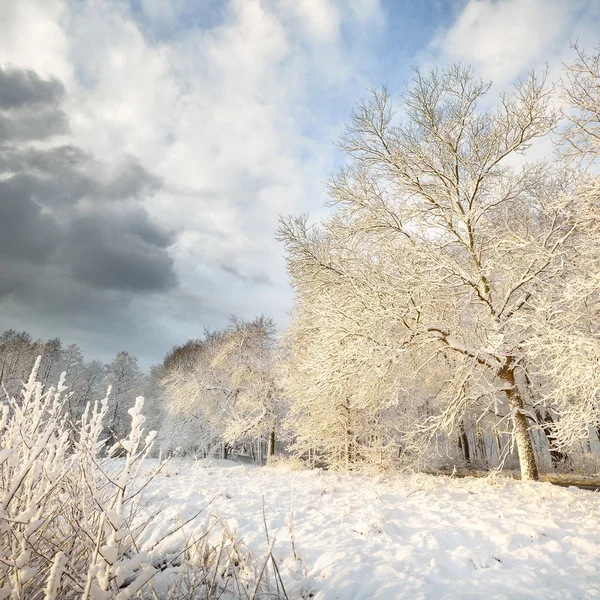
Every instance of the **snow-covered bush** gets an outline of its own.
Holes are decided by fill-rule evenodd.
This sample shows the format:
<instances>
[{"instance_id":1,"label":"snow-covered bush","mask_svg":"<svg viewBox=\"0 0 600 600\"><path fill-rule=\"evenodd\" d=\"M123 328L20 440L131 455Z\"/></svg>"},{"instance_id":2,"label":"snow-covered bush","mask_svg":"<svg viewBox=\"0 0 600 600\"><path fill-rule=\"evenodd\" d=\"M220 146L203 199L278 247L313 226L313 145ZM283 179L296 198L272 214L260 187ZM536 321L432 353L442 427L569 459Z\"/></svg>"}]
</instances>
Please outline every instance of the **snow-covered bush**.
<instances>
[{"instance_id":1,"label":"snow-covered bush","mask_svg":"<svg viewBox=\"0 0 600 600\"><path fill-rule=\"evenodd\" d=\"M63 375L57 387L45 391L36 378L40 362L39 358L19 398L8 398L2 409L0 424L0 481L3 491L0 502L0 598L61 597L76 594L86 599L131 598L154 574L155 570L135 545L140 530L133 527L139 487L139 470L153 443L154 433L143 436L143 398L139 397L129 412L132 418L130 434L107 451L103 437L103 420L108 410L108 396L101 402L88 407L72 437L68 414L63 409L68 398ZM124 458L117 462L110 458L119 448Z\"/></svg>"},{"instance_id":2,"label":"snow-covered bush","mask_svg":"<svg viewBox=\"0 0 600 600\"><path fill-rule=\"evenodd\" d=\"M260 558L255 555L252 549L239 538L236 531L230 528L227 523L217 518L211 518L204 533L196 538L186 540L181 564L167 594L168 599L189 598L243 598L250 599L287 597L277 563L272 553L274 540L271 540L265 556ZM282 590L281 595L274 590Z\"/></svg>"},{"instance_id":3,"label":"snow-covered bush","mask_svg":"<svg viewBox=\"0 0 600 600\"><path fill-rule=\"evenodd\" d=\"M307 468L306 462L302 460L296 456L291 456L280 455L272 457L269 461L269 467L273 467L281 470L288 471L301 471Z\"/></svg>"},{"instance_id":4,"label":"snow-covered bush","mask_svg":"<svg viewBox=\"0 0 600 600\"><path fill-rule=\"evenodd\" d=\"M214 520L202 540L194 539L174 557L163 557L156 549L165 538L181 530L181 525L149 544L140 541L157 522L158 513L148 514L144 492L156 473L143 464L154 443L155 432L144 433L143 398L138 397L129 412L131 423L129 434L109 447L106 443L104 421L109 409L110 389L102 402L89 405L78 423L72 424L65 409L68 401L64 373L57 387L46 390L36 379L40 363L39 358L19 398L7 396L0 406L0 599L55 598L77 598L99 600L158 597L154 587L158 574L172 568L182 573L171 589L165 588L161 595L168 598L259 597L266 591L270 597L280 597L271 588L265 566L267 559L276 565L270 551L262 562L247 553L243 560L236 538ZM220 546L211 541L222 531ZM197 589L188 587L184 581L193 581Z\"/></svg>"}]
</instances>

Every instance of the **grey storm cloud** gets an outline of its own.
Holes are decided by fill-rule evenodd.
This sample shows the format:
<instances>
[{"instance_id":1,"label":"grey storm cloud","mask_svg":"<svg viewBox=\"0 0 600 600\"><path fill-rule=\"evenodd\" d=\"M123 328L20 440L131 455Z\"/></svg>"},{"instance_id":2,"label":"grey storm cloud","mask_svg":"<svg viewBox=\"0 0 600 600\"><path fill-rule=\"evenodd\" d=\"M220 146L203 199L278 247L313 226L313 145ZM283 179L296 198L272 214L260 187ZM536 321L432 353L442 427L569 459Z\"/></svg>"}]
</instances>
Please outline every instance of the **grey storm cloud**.
<instances>
[{"instance_id":1,"label":"grey storm cloud","mask_svg":"<svg viewBox=\"0 0 600 600\"><path fill-rule=\"evenodd\" d=\"M63 145L46 149L5 146L0 145L0 172L12 173L12 184L44 205L56 207L62 204L73 205L82 197L102 202L132 199L140 199L162 187L160 180L149 173L131 157L122 157L118 168L110 172L107 167L79 148L72 145Z\"/></svg>"},{"instance_id":2,"label":"grey storm cloud","mask_svg":"<svg viewBox=\"0 0 600 600\"><path fill-rule=\"evenodd\" d=\"M0 140L41 140L69 131L68 119L61 106L65 93L64 87L57 79L43 80L32 70L8 69L0 69Z\"/></svg>"},{"instance_id":3,"label":"grey storm cloud","mask_svg":"<svg viewBox=\"0 0 600 600\"><path fill-rule=\"evenodd\" d=\"M70 265L72 275L79 281L101 289L116 289L136 291L164 291L174 288L177 282L173 269L172 260L165 250L169 236L152 224L144 214L133 214L128 218L108 218L104 215L96 213L80 216L73 220L70 229L71 248L66 251L64 257L65 262Z\"/></svg>"},{"instance_id":4,"label":"grey storm cloud","mask_svg":"<svg viewBox=\"0 0 600 600\"><path fill-rule=\"evenodd\" d=\"M9 68L5 69L0 69L0 109L11 109L39 105L56 105L61 102L65 94L64 86L57 79L43 80L35 71Z\"/></svg>"},{"instance_id":5,"label":"grey storm cloud","mask_svg":"<svg viewBox=\"0 0 600 600\"><path fill-rule=\"evenodd\" d=\"M25 294L23 298L38 294L43 297L43 281L36 281L36 267L53 273L53 279L68 301L71 288L89 289L95 292L122 292L128 294L145 294L175 289L178 284L173 262L167 250L175 236L152 220L140 200L160 189L163 184L132 157L124 156L114 162L117 166L108 166L74 145L56 145L45 149L28 144L70 131L68 120L62 109L65 93L64 87L56 79L44 80L31 70L0 69L0 257L12 267L0 269L0 296Z\"/></svg>"},{"instance_id":6,"label":"grey storm cloud","mask_svg":"<svg viewBox=\"0 0 600 600\"><path fill-rule=\"evenodd\" d=\"M253 273L243 273L237 266L230 264L221 264L220 266L221 270L233 276L242 281L262 285L266 285L272 283L266 272L261 269Z\"/></svg>"}]
</instances>

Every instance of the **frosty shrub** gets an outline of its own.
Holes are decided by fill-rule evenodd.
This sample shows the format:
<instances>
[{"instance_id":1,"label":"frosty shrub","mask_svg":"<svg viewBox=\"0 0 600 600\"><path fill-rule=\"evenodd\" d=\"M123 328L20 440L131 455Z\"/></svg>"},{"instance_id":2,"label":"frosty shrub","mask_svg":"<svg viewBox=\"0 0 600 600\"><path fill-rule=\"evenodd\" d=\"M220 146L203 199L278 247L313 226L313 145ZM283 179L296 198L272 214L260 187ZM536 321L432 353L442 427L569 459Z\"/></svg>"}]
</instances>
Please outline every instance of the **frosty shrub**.
<instances>
[{"instance_id":1,"label":"frosty shrub","mask_svg":"<svg viewBox=\"0 0 600 600\"><path fill-rule=\"evenodd\" d=\"M296 456L279 455L270 458L269 463L269 467L273 467L281 470L288 471L301 471L307 469L307 463Z\"/></svg>"},{"instance_id":2,"label":"frosty shrub","mask_svg":"<svg viewBox=\"0 0 600 600\"><path fill-rule=\"evenodd\" d=\"M65 408L68 398L63 374L56 388L45 389L36 379L40 363L38 359L18 398L8 396L0 405L0 599L77 598L98 600L165 597L174 598L247 598L278 597L283 588L270 547L266 557L260 560L240 549L235 537L214 518L200 538L185 541L176 556L163 557L156 550L166 536L148 546L140 543L141 535L152 529L160 513L148 513L144 491L156 474L143 465L153 445L155 432L144 433L143 398L139 396L129 411L131 426L127 436L108 448L104 420L108 412L110 389L103 401L87 407L80 421L73 425ZM177 571L170 590L159 576ZM181 533L184 523L166 535Z\"/></svg>"},{"instance_id":3,"label":"frosty shrub","mask_svg":"<svg viewBox=\"0 0 600 600\"><path fill-rule=\"evenodd\" d=\"M286 592L279 573L279 568L272 553L275 540L271 540L266 556L262 558L257 557L249 546L242 541L226 523L217 518L211 518L204 533L196 538L187 539L180 566L176 571L175 577L166 594L168 599L191 598L221 598L225 599L242 598L247 599L304 597L303 589L298 590L298 594L291 596Z\"/></svg>"}]
</instances>

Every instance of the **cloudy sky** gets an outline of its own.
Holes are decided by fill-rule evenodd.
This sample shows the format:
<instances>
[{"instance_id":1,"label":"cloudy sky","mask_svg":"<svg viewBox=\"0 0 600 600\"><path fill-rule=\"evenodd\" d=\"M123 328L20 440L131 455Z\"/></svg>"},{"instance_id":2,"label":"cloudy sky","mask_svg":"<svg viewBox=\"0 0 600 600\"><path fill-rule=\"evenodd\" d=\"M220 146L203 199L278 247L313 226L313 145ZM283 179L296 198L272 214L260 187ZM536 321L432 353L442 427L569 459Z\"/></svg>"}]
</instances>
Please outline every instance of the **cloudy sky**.
<instances>
[{"instance_id":1,"label":"cloudy sky","mask_svg":"<svg viewBox=\"0 0 600 600\"><path fill-rule=\"evenodd\" d=\"M548 62L555 73L574 38L592 47L600 41L600 3L592 0L57 0L0 0L0 329L23 329L38 337L55 337L82 345L87 357L107 359L122 348L136 354L144 367L159 361L171 346L201 334L204 327L222 327L231 313L249 318L264 312L284 327L292 302L281 248L273 238L279 214L307 212L319 216L325 196L324 182L342 159L334 145L353 107L369 87L386 84L397 93L410 77L412 65L429 66L459 60L470 64L501 88L526 71Z\"/></svg>"}]
</instances>

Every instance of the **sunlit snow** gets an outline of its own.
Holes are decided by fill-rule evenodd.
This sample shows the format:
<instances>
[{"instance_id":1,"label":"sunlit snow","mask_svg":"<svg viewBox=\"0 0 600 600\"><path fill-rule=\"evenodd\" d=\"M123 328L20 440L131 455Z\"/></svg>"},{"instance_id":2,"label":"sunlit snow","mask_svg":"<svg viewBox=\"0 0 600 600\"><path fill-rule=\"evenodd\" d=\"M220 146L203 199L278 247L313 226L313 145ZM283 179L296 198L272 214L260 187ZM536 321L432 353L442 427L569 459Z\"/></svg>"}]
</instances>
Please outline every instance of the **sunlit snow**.
<instances>
[{"instance_id":1,"label":"sunlit snow","mask_svg":"<svg viewBox=\"0 0 600 600\"><path fill-rule=\"evenodd\" d=\"M338 474L316 470L290 470L239 465L231 461L176 461L157 477L147 494L159 492L151 507L166 501L160 521L143 539L148 547L174 524L188 518L213 499L205 514L216 513L260 556L268 548L263 520L263 504L269 536L276 538L274 550L289 595L313 593L316 600L499 598L595 598L600 594L600 494L575 488L560 488L547 483L525 483L504 479L457 479L424 475L403 475L372 477L356 474ZM183 546L183 535L177 534L156 547L155 557ZM186 536L201 532L204 520L202 516L185 527ZM299 563L293 559L290 536L290 518ZM169 575L166 571L162 576L164 585Z\"/></svg>"}]
</instances>

